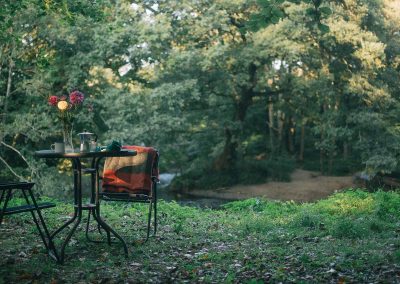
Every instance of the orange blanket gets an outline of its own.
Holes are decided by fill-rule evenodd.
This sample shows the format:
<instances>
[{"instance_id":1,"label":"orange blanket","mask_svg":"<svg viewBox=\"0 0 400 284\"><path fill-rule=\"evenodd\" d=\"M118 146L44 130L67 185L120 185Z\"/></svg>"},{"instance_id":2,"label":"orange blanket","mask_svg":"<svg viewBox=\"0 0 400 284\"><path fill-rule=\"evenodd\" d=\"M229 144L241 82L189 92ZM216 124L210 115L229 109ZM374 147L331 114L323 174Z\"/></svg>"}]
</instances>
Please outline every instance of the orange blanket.
<instances>
[{"instance_id":1,"label":"orange blanket","mask_svg":"<svg viewBox=\"0 0 400 284\"><path fill-rule=\"evenodd\" d=\"M131 146L123 146L122 149L134 150L137 151L137 155L132 157L112 157L106 159L104 167L102 188L104 192L110 192L119 193L123 192L139 194L150 194L152 186L152 176L158 177L159 173L158 168L158 153L153 147Z\"/></svg>"}]
</instances>

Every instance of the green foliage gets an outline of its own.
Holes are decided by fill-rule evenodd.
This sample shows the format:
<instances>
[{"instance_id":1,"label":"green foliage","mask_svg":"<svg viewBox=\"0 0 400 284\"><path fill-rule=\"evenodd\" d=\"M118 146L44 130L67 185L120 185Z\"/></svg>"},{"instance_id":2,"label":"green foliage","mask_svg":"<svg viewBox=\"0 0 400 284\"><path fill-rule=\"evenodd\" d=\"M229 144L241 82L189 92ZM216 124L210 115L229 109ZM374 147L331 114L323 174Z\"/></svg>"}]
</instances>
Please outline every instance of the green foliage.
<instances>
[{"instance_id":1,"label":"green foliage","mask_svg":"<svg viewBox=\"0 0 400 284\"><path fill-rule=\"evenodd\" d=\"M285 0L258 0L257 4L259 7L259 12L251 15L247 25L250 30L256 31L266 27L271 24L276 24L287 16L287 13L285 13L284 4ZM304 0L289 0L289 2L295 3L299 5L303 2L311 5L313 7L310 7L305 10L306 14L310 19L310 26L316 25L320 32L324 34L330 32L329 26L320 21L328 17L332 14L331 8L327 6L320 6L324 2L329 2L327 1L322 1L318 0L314 1Z\"/></svg>"},{"instance_id":2,"label":"green foliage","mask_svg":"<svg viewBox=\"0 0 400 284\"><path fill-rule=\"evenodd\" d=\"M243 201L231 202L224 205L223 204L223 208L233 212L239 212L244 210L248 211L248 210L256 212L264 211L265 208L267 204L267 201L257 198L251 198L253 199L248 199Z\"/></svg>"},{"instance_id":3,"label":"green foliage","mask_svg":"<svg viewBox=\"0 0 400 284\"><path fill-rule=\"evenodd\" d=\"M7 166L1 168L0 177L39 181L41 172L47 167L35 161L32 154L36 149L46 148L61 136L60 126L46 104L48 95L64 95L75 87L85 93L94 111L82 112L77 118L74 128L76 132L87 129L99 134L99 144L105 145L115 140L128 144L153 145L161 151L162 170L178 173L177 188L203 187L208 188L226 187L237 183L258 183L267 180L288 180L297 159L306 167L330 174L343 174L364 168L370 175L398 170L399 146L399 58L400 42L398 34L399 16L392 1L322 1L318 0L196 1L150 1L138 2L134 5L126 1L38 1L34 0L14 1L1 2L0 15L0 141L0 162ZM51 178L45 178L47 188L51 188Z\"/></svg>"},{"instance_id":4,"label":"green foliage","mask_svg":"<svg viewBox=\"0 0 400 284\"><path fill-rule=\"evenodd\" d=\"M295 163L294 159L286 156L280 156L278 157L274 157L266 162L265 166L267 170L269 175L268 175L270 179L280 181L290 181L290 176L293 171L295 168Z\"/></svg>"},{"instance_id":5,"label":"green foliage","mask_svg":"<svg viewBox=\"0 0 400 284\"><path fill-rule=\"evenodd\" d=\"M0 252L2 256L0 268L0 281L10 283L31 279L40 282L97 282L107 280L118 282L130 281L135 282L218 282L263 283L267 277L269 282L313 282L324 283L344 279L350 282L362 282L366 279L371 282L395 282L397 275L391 272L396 270L400 259L398 233L399 204L400 196L398 192L382 192L370 193L359 190L349 190L313 204L299 204L292 202L274 202L261 199L252 199L228 203L219 210L199 209L162 201L158 203L159 221L158 236L142 243L145 234L147 206L139 204L123 204L116 202L103 202L101 211L103 218L129 242L129 257L124 259L121 245L115 244L109 247L106 243L91 243L86 241L84 230L77 230L66 250L66 261L62 268L48 257L29 214L6 216L1 228L3 236ZM57 207L42 211L48 226L52 230L59 227L73 210L73 206L55 200ZM386 204L385 210L391 212L385 221L376 213L382 204ZM100 237L95 226L90 226L91 237ZM78 268L83 273L76 273ZM305 270L308 276L305 281ZM24 265L18 265L22 260Z\"/></svg>"},{"instance_id":6,"label":"green foliage","mask_svg":"<svg viewBox=\"0 0 400 284\"><path fill-rule=\"evenodd\" d=\"M203 169L202 168L185 173L185 174L174 179L171 185L169 186L171 190L209 189L228 187L237 184L258 184L267 182L267 180L290 181L290 176L295 168L295 160L285 156L269 160L260 160L248 159L244 160L234 168L224 171L208 171L207 168Z\"/></svg>"},{"instance_id":7,"label":"green foliage","mask_svg":"<svg viewBox=\"0 0 400 284\"><path fill-rule=\"evenodd\" d=\"M374 212L381 220L392 221L396 221L398 218L400 214L400 199L398 195L394 193L385 193L381 191L377 193L377 197L378 201Z\"/></svg>"},{"instance_id":8,"label":"green foliage","mask_svg":"<svg viewBox=\"0 0 400 284\"><path fill-rule=\"evenodd\" d=\"M334 224L331 229L331 233L334 237L341 238L360 238L364 235L368 233L366 226L365 228L364 220L362 219L358 219L352 220L348 218L344 218L342 219L338 219Z\"/></svg>"},{"instance_id":9,"label":"green foliage","mask_svg":"<svg viewBox=\"0 0 400 284\"><path fill-rule=\"evenodd\" d=\"M300 212L296 217L293 222L301 227L303 227L306 229L319 229L323 227L324 225L323 221L324 221L323 215L320 214L314 211L307 208L306 208Z\"/></svg>"}]
</instances>

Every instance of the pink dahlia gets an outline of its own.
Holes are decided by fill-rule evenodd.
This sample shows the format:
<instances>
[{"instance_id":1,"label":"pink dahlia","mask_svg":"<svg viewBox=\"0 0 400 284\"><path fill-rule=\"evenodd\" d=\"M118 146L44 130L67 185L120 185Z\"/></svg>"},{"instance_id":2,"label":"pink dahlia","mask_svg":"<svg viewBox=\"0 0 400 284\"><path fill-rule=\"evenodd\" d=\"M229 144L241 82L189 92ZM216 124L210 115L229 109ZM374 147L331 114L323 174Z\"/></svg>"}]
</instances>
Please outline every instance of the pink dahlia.
<instances>
[{"instance_id":1,"label":"pink dahlia","mask_svg":"<svg viewBox=\"0 0 400 284\"><path fill-rule=\"evenodd\" d=\"M77 105L83 103L84 99L84 94L78 91L72 91L69 96L69 100L72 105Z\"/></svg>"},{"instance_id":2,"label":"pink dahlia","mask_svg":"<svg viewBox=\"0 0 400 284\"><path fill-rule=\"evenodd\" d=\"M53 106L57 106L58 101L58 97L53 95L54 96L50 96L48 100L48 104Z\"/></svg>"}]
</instances>

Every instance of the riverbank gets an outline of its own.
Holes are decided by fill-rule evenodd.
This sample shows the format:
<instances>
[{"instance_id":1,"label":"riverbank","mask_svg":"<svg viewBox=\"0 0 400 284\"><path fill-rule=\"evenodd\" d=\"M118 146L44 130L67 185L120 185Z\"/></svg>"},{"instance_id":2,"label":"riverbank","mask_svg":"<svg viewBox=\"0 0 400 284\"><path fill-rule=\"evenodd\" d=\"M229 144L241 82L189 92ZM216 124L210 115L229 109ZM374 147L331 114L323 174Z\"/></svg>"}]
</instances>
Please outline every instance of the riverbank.
<instances>
[{"instance_id":1,"label":"riverbank","mask_svg":"<svg viewBox=\"0 0 400 284\"><path fill-rule=\"evenodd\" d=\"M297 169L292 173L290 182L271 182L255 185L237 185L232 187L209 190L193 190L186 192L187 195L198 198L208 198L228 200L241 200L256 197L261 197L272 200L306 202L313 202L327 197L340 190L350 188L356 187L352 176L323 176L317 172L308 171Z\"/></svg>"}]
</instances>

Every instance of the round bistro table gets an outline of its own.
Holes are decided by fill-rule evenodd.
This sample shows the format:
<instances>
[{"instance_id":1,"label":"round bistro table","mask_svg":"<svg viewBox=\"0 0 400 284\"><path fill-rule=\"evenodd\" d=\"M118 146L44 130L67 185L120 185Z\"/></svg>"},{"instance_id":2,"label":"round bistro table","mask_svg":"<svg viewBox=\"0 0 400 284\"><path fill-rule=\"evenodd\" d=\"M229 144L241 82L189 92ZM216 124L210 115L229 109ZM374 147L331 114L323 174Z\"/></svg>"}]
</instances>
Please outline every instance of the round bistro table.
<instances>
[{"instance_id":1,"label":"round bistro table","mask_svg":"<svg viewBox=\"0 0 400 284\"><path fill-rule=\"evenodd\" d=\"M35 156L39 158L54 159L60 159L64 158L71 159L72 163L74 180L74 214L71 219L70 219L50 235L51 242L57 235L71 224L74 223L73 227L69 232L61 247L60 256L55 249L51 256L54 258L60 263L64 263L65 249L75 231L82 220L82 213L84 210L88 210L89 214L86 233L87 238L89 239L87 234L89 225L90 215L92 213L95 221L97 222L99 228L103 228L107 234L108 242L111 245L110 233L120 240L123 246L126 257L128 254L127 246L123 238L104 221L100 216L100 205L98 193L99 167L99 163L103 158L112 157L122 157L135 156L138 152L130 150L110 151L88 152L78 152L64 153L54 152L54 150L41 150L35 152ZM82 172L89 173L91 174L91 190L90 203L83 204L82 199ZM81 159L85 159L86 158L92 159L91 168L86 169L82 169Z\"/></svg>"}]
</instances>

